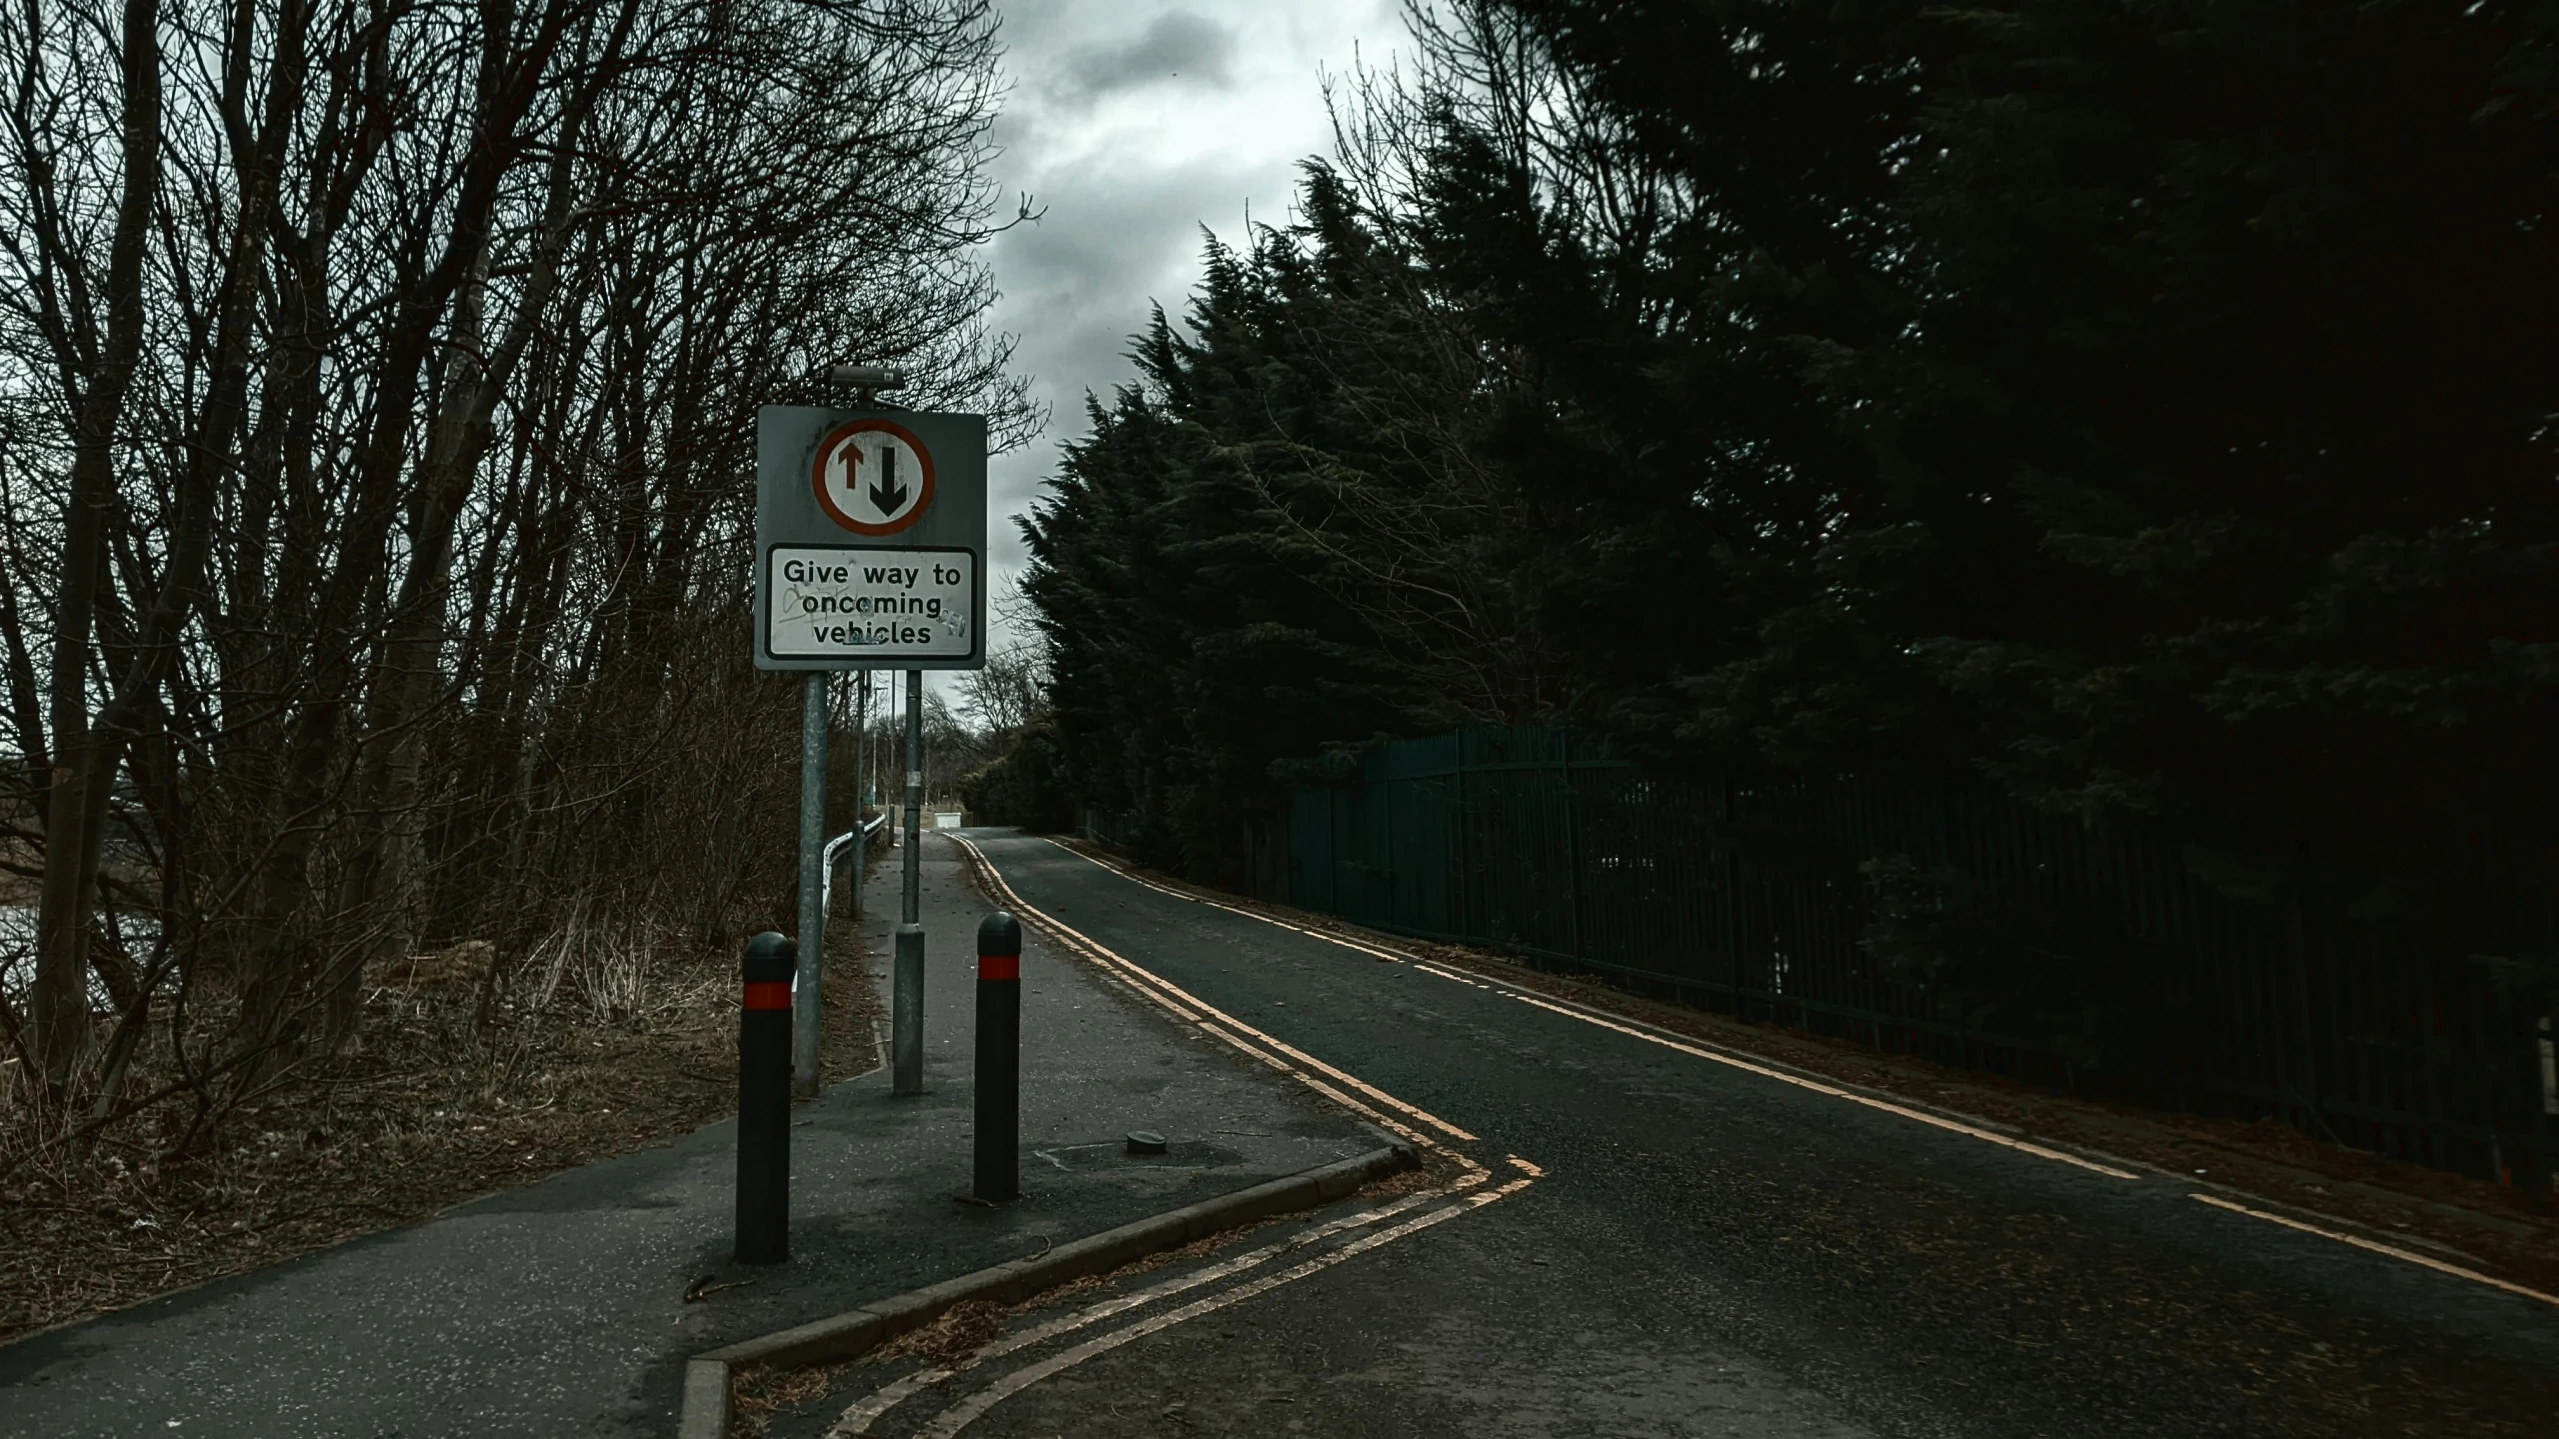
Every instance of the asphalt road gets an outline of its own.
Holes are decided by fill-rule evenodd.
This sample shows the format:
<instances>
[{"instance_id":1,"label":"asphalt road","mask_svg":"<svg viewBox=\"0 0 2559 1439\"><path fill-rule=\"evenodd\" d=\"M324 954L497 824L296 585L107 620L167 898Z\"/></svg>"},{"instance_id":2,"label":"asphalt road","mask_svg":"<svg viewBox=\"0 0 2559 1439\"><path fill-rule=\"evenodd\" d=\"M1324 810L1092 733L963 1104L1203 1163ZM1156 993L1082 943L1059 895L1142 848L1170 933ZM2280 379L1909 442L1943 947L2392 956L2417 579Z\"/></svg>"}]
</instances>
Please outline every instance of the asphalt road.
<instances>
[{"instance_id":1,"label":"asphalt road","mask_svg":"<svg viewBox=\"0 0 2559 1439\"><path fill-rule=\"evenodd\" d=\"M1246 1026L1476 1136L1451 1145L1500 1176L1542 1169L1533 1185L1409 1236L1111 1348L1023 1387L967 1424L984 1439L1143 1434L1855 1436L2537 1435L2559 1434L2559 1308L2195 1201L2193 1186L2159 1173L2115 1176L1677 1050L1515 997L1148 888L1037 838L971 833L1021 899ZM901 1420L870 1432L951 1432Z\"/></svg>"}]
</instances>

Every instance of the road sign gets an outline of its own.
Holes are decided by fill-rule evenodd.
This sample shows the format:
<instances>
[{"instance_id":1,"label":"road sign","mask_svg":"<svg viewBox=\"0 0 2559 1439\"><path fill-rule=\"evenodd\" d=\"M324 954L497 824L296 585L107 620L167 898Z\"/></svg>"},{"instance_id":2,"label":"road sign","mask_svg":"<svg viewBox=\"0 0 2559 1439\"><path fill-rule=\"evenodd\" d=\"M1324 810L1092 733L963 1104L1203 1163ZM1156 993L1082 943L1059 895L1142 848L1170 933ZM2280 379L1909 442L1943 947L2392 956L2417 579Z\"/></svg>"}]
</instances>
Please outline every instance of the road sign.
<instances>
[{"instance_id":1,"label":"road sign","mask_svg":"<svg viewBox=\"0 0 2559 1439\"><path fill-rule=\"evenodd\" d=\"M855 420L830 430L817 446L813 487L823 512L844 529L867 536L884 536L902 532L929 511L935 488L935 469L929 449L907 428L888 419Z\"/></svg>"},{"instance_id":2,"label":"road sign","mask_svg":"<svg viewBox=\"0 0 2559 1439\"><path fill-rule=\"evenodd\" d=\"M984 662L986 507L986 425L982 416L770 406L758 411L758 498L756 524L756 664L767 670L976 669Z\"/></svg>"}]
</instances>

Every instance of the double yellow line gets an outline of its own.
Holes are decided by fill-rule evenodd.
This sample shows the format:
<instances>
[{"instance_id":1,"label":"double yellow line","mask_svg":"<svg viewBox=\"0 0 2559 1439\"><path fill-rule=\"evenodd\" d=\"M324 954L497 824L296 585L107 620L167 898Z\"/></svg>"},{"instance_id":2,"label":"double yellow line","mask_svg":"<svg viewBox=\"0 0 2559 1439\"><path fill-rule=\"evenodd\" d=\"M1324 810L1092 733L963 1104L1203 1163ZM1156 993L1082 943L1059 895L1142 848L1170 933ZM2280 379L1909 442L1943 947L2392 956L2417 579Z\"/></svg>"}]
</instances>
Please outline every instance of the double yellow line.
<instances>
[{"instance_id":1,"label":"double yellow line","mask_svg":"<svg viewBox=\"0 0 2559 1439\"><path fill-rule=\"evenodd\" d=\"M955 835L990 894L1057 946L1086 959L1146 1002L1283 1074L1406 1141L1453 1162L1481 1182L1484 1167L1443 1140L1475 1142L1478 1136L1228 1014L1035 906L1016 892L976 844Z\"/></svg>"},{"instance_id":2,"label":"double yellow line","mask_svg":"<svg viewBox=\"0 0 2559 1439\"><path fill-rule=\"evenodd\" d=\"M1084 1340L1000 1376L944 1410L916 1432L931 1439L951 1439L999 1403L1043 1379L1135 1340L1256 1296L1523 1191L1545 1171L1514 1155L1504 1161L1518 1176L1496 1185L1486 1167L1445 1141L1475 1142L1477 1136L1228 1014L1024 900L974 842L955 835L988 893L1052 944L1083 959L1130 994L1213 1037L1458 1169L1451 1181L1330 1221L1311 1230L1008 1335L947 1366L927 1366L881 1387L851 1405L828 1431L828 1439L855 1439L912 1397L985 1364L1308 1249L1323 1241L1395 1218L1399 1221L1282 1268Z\"/></svg>"}]
</instances>

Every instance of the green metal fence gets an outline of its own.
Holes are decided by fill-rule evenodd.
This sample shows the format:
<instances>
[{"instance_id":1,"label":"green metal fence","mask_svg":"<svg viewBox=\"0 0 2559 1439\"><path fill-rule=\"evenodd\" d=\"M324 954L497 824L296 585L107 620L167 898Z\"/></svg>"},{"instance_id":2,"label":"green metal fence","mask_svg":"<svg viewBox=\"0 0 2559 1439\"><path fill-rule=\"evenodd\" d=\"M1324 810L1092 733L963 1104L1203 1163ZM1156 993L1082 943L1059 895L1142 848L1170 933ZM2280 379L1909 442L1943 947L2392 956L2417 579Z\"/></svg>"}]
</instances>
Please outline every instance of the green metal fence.
<instances>
[{"instance_id":1,"label":"green metal fence","mask_svg":"<svg viewBox=\"0 0 2559 1439\"><path fill-rule=\"evenodd\" d=\"M1592 969L1711 1008L2028 1079L2209 1112L2275 1115L2313 1134L2455 1170L2548 1185L2559 1143L2559 1074L2552 1073L2547 1016L2530 1014L2474 955L2478 939L2357 917L2308 890L2269 904L2235 899L2195 879L2178 850L2154 837L2043 815L1960 776L1759 775L1711 785L1664 782L1559 730L1483 730L1387 745L1369 756L1354 783L1296 791L1288 827L1290 900L1394 933L1501 948L1558 967ZM2517 899L2487 923L2515 948L2557 948L2549 910Z\"/></svg>"}]
</instances>

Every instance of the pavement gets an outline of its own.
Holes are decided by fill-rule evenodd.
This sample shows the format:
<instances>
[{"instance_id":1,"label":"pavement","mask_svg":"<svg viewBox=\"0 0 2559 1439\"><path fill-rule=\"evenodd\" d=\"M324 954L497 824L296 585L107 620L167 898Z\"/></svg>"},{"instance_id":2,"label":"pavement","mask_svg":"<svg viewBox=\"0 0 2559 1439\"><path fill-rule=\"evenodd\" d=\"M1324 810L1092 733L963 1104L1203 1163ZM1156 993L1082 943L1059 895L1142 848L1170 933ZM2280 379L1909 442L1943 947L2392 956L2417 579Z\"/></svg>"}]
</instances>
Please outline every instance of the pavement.
<instances>
[{"instance_id":1,"label":"pavement","mask_svg":"<svg viewBox=\"0 0 2559 1439\"><path fill-rule=\"evenodd\" d=\"M1026 1313L978 1360L855 1365L829 1394L777 1420L775 1439L831 1433L978 1439L1295 1434L1411 1439L1554 1439L1564 1436L1961 1436L1966 1439L2234 1436L2545 1436L2559 1430L2559 1305L2282 1223L2189 1177L2058 1149L1655 1035L1469 974L1340 944L1142 882L1034 837L972 830L990 863L1075 964L1118 975L1211 1028L1441 1144L1484 1176L1400 1210L1304 1220L1264 1256L1216 1257L1073 1314Z\"/></svg>"},{"instance_id":2,"label":"pavement","mask_svg":"<svg viewBox=\"0 0 2559 1439\"><path fill-rule=\"evenodd\" d=\"M432 1219L0 1348L0 1435L407 1439L435 1436L664 1436L672 1433L686 1357L1014 1258L1172 1208L1378 1147L1378 1136L1351 1116L1029 938L1023 966L1023 1199L997 1210L955 1202L968 1187L973 934L990 905L970 887L952 841L928 835L922 848L927 949L925 1095L892 1097L885 1068L835 1085L794 1114L792 1260L777 1269L744 1269L727 1262L733 1224L734 1124L715 1123L673 1142L459 1206ZM899 872L893 861L871 876L865 929L883 986ZM1161 1157L1127 1157L1121 1136L1143 1127L1173 1141ZM744 1283L688 1304L682 1295L701 1276Z\"/></svg>"}]
</instances>

